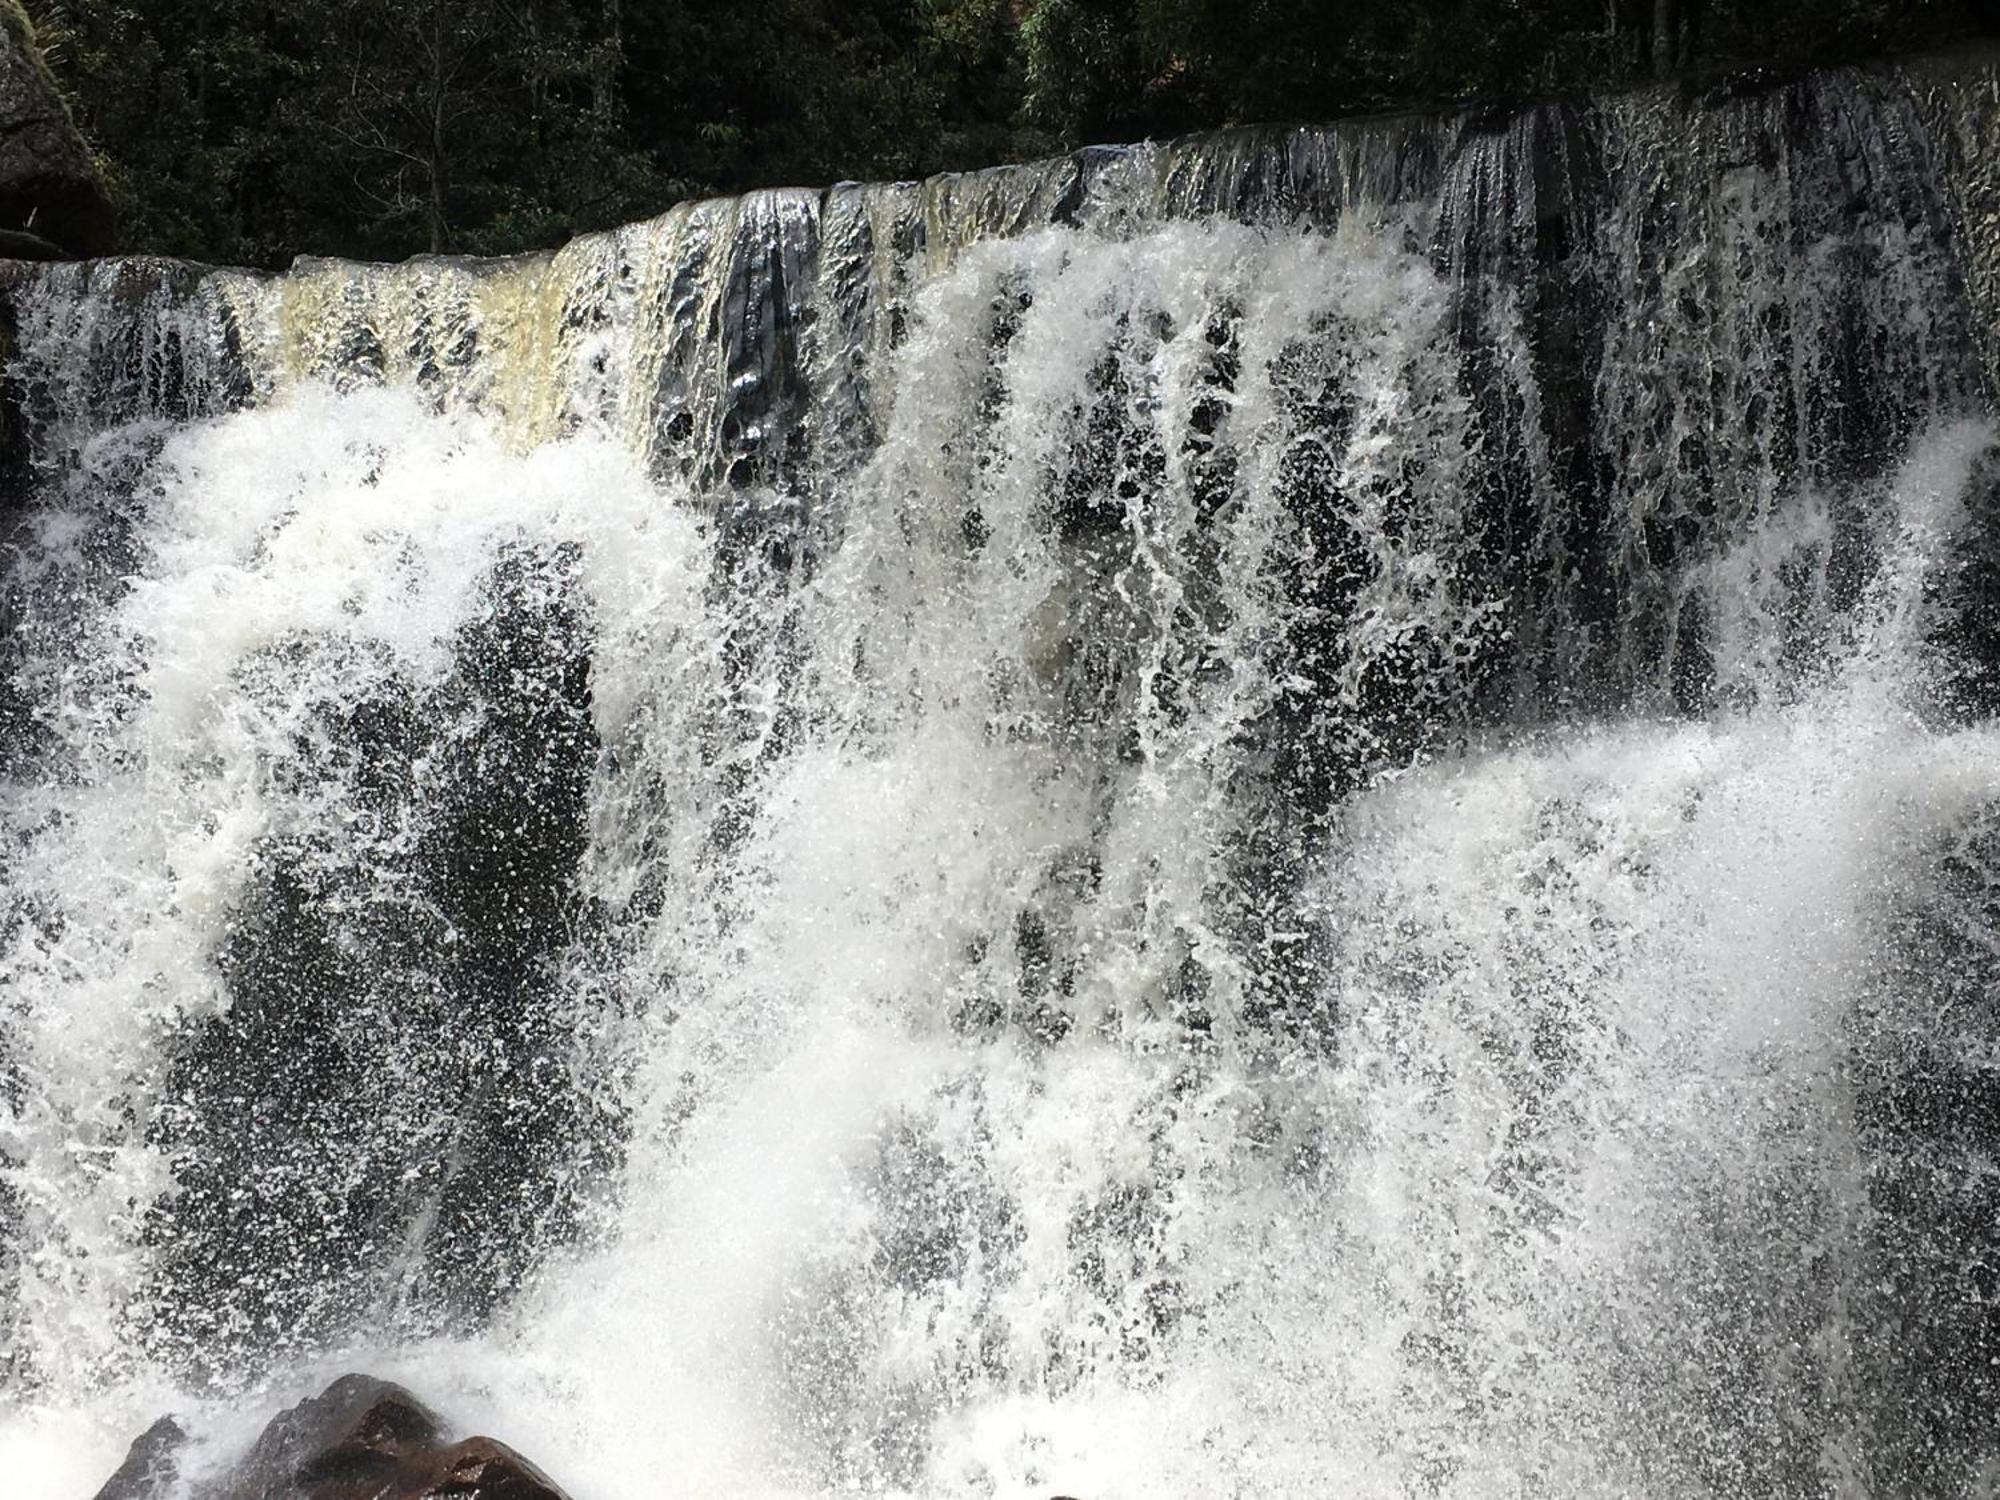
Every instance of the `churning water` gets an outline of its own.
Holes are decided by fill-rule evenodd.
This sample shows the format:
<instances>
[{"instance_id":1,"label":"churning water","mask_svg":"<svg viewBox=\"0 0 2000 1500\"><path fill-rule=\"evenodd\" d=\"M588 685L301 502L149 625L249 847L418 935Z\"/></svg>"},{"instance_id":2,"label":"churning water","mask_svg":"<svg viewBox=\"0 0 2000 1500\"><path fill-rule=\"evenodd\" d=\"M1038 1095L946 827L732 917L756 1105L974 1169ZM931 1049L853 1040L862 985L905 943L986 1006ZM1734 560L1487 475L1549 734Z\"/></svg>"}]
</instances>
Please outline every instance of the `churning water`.
<instances>
[{"instance_id":1,"label":"churning water","mask_svg":"<svg viewBox=\"0 0 2000 1500\"><path fill-rule=\"evenodd\" d=\"M7 684L0 698L0 1139L6 1166L1 1462L19 1494L83 1500L154 1415L180 1412L218 1463L273 1410L353 1366L399 1378L527 1451L583 1499L864 1492L934 1496L1975 1496L2000 1484L2000 534L1982 352L1989 75L1966 62L1931 74L1839 74L1760 94L1218 137L935 182L700 204L538 260L301 267L275 280L139 260L13 274Z\"/></svg>"}]
</instances>

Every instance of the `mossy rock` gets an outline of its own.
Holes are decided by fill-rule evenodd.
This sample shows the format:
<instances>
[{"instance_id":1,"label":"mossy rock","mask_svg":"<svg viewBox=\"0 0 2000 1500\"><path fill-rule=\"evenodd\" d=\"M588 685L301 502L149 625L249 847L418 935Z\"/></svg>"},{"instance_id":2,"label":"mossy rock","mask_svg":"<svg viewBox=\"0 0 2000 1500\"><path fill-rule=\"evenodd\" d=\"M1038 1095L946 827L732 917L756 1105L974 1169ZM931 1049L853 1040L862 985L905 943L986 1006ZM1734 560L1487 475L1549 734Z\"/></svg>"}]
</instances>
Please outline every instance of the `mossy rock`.
<instances>
[{"instance_id":1,"label":"mossy rock","mask_svg":"<svg viewBox=\"0 0 2000 1500\"><path fill-rule=\"evenodd\" d=\"M90 155L35 44L33 27L17 0L0 0L0 231L31 236L74 256L107 254L114 248L115 219Z\"/></svg>"}]
</instances>

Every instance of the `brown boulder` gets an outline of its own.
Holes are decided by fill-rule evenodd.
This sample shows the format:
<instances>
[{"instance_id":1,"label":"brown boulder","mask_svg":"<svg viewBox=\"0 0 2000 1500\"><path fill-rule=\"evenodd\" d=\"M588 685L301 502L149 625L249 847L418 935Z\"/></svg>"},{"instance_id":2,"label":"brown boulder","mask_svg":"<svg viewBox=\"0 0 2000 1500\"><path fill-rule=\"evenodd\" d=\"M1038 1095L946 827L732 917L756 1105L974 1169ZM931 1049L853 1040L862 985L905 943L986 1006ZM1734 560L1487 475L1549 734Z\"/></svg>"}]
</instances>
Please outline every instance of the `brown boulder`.
<instances>
[{"instance_id":1,"label":"brown boulder","mask_svg":"<svg viewBox=\"0 0 2000 1500\"><path fill-rule=\"evenodd\" d=\"M483 1437L472 1437L435 1453L409 1493L410 1500L509 1500L564 1500L562 1493L538 1468L502 1443Z\"/></svg>"},{"instance_id":2,"label":"brown boulder","mask_svg":"<svg viewBox=\"0 0 2000 1500\"><path fill-rule=\"evenodd\" d=\"M273 1419L244 1458L217 1478L194 1482L187 1500L567 1500L562 1491L537 1467L502 1443L481 1436L447 1444L437 1416L403 1387L361 1375L350 1375ZM177 1478L173 1458L182 1438L179 1428L165 1418L136 1443L131 1454L97 1500L165 1500Z\"/></svg>"},{"instance_id":3,"label":"brown boulder","mask_svg":"<svg viewBox=\"0 0 2000 1500\"><path fill-rule=\"evenodd\" d=\"M35 46L31 25L17 0L0 0L0 229L10 233L8 254L24 249L41 259L48 244L76 256L104 255L114 249L115 219L89 152Z\"/></svg>"},{"instance_id":4,"label":"brown boulder","mask_svg":"<svg viewBox=\"0 0 2000 1500\"><path fill-rule=\"evenodd\" d=\"M220 1481L199 1492L201 1500L346 1500L354 1493L375 1500L402 1469L404 1456L438 1447L440 1425L436 1416L402 1386L351 1373L338 1379L322 1393L279 1414L266 1427L247 1456Z\"/></svg>"}]
</instances>

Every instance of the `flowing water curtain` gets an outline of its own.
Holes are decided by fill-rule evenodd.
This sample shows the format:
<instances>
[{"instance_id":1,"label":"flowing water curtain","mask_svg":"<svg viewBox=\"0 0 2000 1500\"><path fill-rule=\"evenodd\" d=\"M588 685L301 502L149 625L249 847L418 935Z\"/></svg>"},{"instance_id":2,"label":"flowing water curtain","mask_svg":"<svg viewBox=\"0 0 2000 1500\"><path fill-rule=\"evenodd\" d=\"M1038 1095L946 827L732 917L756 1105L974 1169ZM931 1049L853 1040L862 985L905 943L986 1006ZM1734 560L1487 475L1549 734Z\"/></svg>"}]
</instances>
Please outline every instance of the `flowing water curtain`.
<instances>
[{"instance_id":1,"label":"flowing water curtain","mask_svg":"<svg viewBox=\"0 0 2000 1500\"><path fill-rule=\"evenodd\" d=\"M10 388L38 442L10 575L8 1124L14 1376L45 1405L117 1410L155 1379L283 1382L323 1351L411 1362L511 1409L607 1491L655 1472L635 1432L664 1433L693 1482L976 1493L1012 1486L1390 1493L1946 1493L1990 1458L1983 1116L1992 856L1990 471L1951 157L1895 75L1836 74L1741 98L1638 97L1510 115L1230 134L922 183L714 201L524 262L302 267L272 282L137 264L51 272L17 290Z\"/></svg>"}]
</instances>

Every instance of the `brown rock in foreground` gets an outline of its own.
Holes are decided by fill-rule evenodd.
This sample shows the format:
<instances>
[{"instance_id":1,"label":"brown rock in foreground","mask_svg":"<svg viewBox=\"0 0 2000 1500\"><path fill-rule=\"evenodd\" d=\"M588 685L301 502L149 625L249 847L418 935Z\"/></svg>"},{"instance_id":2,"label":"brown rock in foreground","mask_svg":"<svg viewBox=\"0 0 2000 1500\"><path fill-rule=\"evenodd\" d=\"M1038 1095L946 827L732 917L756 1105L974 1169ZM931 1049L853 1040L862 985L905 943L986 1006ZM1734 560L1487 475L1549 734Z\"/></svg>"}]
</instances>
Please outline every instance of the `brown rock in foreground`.
<instances>
[{"instance_id":1,"label":"brown rock in foreground","mask_svg":"<svg viewBox=\"0 0 2000 1500\"><path fill-rule=\"evenodd\" d=\"M561 1490L537 1467L502 1443L481 1436L447 1444L438 1417L403 1387L361 1375L349 1375L273 1419L246 1456L220 1476L194 1483L187 1500L568 1500ZM185 1437L172 1419L163 1419L137 1441L125 1462L96 1500L167 1500L177 1477L177 1452Z\"/></svg>"}]
</instances>

